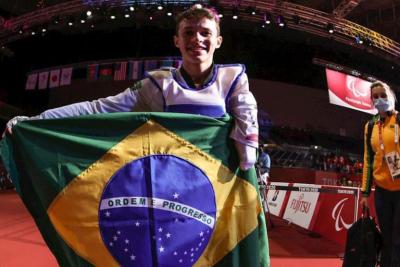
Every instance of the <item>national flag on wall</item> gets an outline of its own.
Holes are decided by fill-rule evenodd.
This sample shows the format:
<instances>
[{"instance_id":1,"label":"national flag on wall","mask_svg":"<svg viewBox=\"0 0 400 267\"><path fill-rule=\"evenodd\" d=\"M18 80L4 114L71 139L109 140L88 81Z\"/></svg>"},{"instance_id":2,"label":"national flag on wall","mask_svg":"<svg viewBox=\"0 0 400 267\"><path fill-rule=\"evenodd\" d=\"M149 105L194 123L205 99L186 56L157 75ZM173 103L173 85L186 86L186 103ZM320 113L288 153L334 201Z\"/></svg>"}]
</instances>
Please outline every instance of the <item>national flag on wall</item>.
<instances>
[{"instance_id":1,"label":"national flag on wall","mask_svg":"<svg viewBox=\"0 0 400 267\"><path fill-rule=\"evenodd\" d=\"M146 72L154 70L159 68L158 62L159 64L158 60L145 60L144 63L144 71Z\"/></svg>"},{"instance_id":2,"label":"national flag on wall","mask_svg":"<svg viewBox=\"0 0 400 267\"><path fill-rule=\"evenodd\" d=\"M49 88L59 87L58 86L60 85L60 69L54 69L56 70L52 70L50 71Z\"/></svg>"},{"instance_id":3,"label":"national flag on wall","mask_svg":"<svg viewBox=\"0 0 400 267\"><path fill-rule=\"evenodd\" d=\"M141 61L131 61L129 62L128 73L128 79L131 80L139 80L143 78L143 62Z\"/></svg>"},{"instance_id":4,"label":"national flag on wall","mask_svg":"<svg viewBox=\"0 0 400 267\"><path fill-rule=\"evenodd\" d=\"M127 67L127 62L119 62L115 64L114 73L114 80L124 80L126 79Z\"/></svg>"},{"instance_id":5,"label":"national flag on wall","mask_svg":"<svg viewBox=\"0 0 400 267\"><path fill-rule=\"evenodd\" d=\"M100 64L99 67L99 79L104 80L112 80L113 76L113 64L111 63L106 63L104 64Z\"/></svg>"},{"instance_id":6,"label":"national flag on wall","mask_svg":"<svg viewBox=\"0 0 400 267\"><path fill-rule=\"evenodd\" d=\"M43 72L39 73L38 89L46 89L48 88L49 72L47 71L45 72Z\"/></svg>"},{"instance_id":7,"label":"national flag on wall","mask_svg":"<svg viewBox=\"0 0 400 267\"><path fill-rule=\"evenodd\" d=\"M89 80L93 81L98 79L99 65L97 64L91 64L87 66L87 80Z\"/></svg>"},{"instance_id":8,"label":"national flag on wall","mask_svg":"<svg viewBox=\"0 0 400 267\"><path fill-rule=\"evenodd\" d=\"M264 267L269 266L268 245L264 215L262 211L255 172L254 168L245 172L239 170L236 150L229 136L232 121L228 118L217 119L186 114L158 113L111 113L65 119L24 121L13 127L13 136L8 136L1 141L0 154L18 192L34 218L46 242L56 257L60 266L259 266Z\"/></svg>"},{"instance_id":9,"label":"national flag on wall","mask_svg":"<svg viewBox=\"0 0 400 267\"><path fill-rule=\"evenodd\" d=\"M160 60L159 65L160 68L166 68L173 67L174 65L174 60L172 59L162 59L164 60Z\"/></svg>"},{"instance_id":10,"label":"national flag on wall","mask_svg":"<svg viewBox=\"0 0 400 267\"><path fill-rule=\"evenodd\" d=\"M182 61L178 59L175 59L173 65L173 67L177 68L181 68L180 67L182 63Z\"/></svg>"},{"instance_id":11,"label":"national flag on wall","mask_svg":"<svg viewBox=\"0 0 400 267\"><path fill-rule=\"evenodd\" d=\"M36 88L36 86L38 78L38 74L36 73L32 73L28 75L25 88L27 90L32 90Z\"/></svg>"},{"instance_id":12,"label":"national flag on wall","mask_svg":"<svg viewBox=\"0 0 400 267\"><path fill-rule=\"evenodd\" d=\"M63 68L61 71L61 75L60 86L69 85L71 84L72 72L72 67L67 67L69 68Z\"/></svg>"}]
</instances>

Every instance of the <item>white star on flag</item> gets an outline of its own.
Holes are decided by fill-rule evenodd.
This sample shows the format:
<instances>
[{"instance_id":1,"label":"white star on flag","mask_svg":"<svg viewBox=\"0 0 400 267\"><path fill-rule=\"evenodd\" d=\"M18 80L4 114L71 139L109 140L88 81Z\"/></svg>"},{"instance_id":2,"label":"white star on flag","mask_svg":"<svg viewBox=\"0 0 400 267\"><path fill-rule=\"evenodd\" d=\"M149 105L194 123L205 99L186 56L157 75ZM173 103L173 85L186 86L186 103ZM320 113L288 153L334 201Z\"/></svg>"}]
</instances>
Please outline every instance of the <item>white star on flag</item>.
<instances>
[{"instance_id":1,"label":"white star on flag","mask_svg":"<svg viewBox=\"0 0 400 267\"><path fill-rule=\"evenodd\" d=\"M201 238L204 234L203 231L202 231L199 233L199 234Z\"/></svg>"},{"instance_id":2,"label":"white star on flag","mask_svg":"<svg viewBox=\"0 0 400 267\"><path fill-rule=\"evenodd\" d=\"M105 217L110 217L110 215L111 215L109 211L106 211L105 215L107 216Z\"/></svg>"},{"instance_id":3,"label":"white star on flag","mask_svg":"<svg viewBox=\"0 0 400 267\"><path fill-rule=\"evenodd\" d=\"M173 254L176 256L178 253L175 251Z\"/></svg>"},{"instance_id":4,"label":"white star on flag","mask_svg":"<svg viewBox=\"0 0 400 267\"><path fill-rule=\"evenodd\" d=\"M178 199L179 195L176 191L173 195L174 199Z\"/></svg>"},{"instance_id":5,"label":"white star on flag","mask_svg":"<svg viewBox=\"0 0 400 267\"><path fill-rule=\"evenodd\" d=\"M118 237L117 236L113 236L113 240L116 241L118 240Z\"/></svg>"},{"instance_id":6,"label":"white star on flag","mask_svg":"<svg viewBox=\"0 0 400 267\"><path fill-rule=\"evenodd\" d=\"M157 230L160 232L164 231L163 230L161 227Z\"/></svg>"},{"instance_id":7,"label":"white star on flag","mask_svg":"<svg viewBox=\"0 0 400 267\"><path fill-rule=\"evenodd\" d=\"M137 220L135 224L137 227L140 226L140 224Z\"/></svg>"},{"instance_id":8,"label":"white star on flag","mask_svg":"<svg viewBox=\"0 0 400 267\"><path fill-rule=\"evenodd\" d=\"M163 246L162 246L159 248L160 252L164 252L164 250L165 250Z\"/></svg>"},{"instance_id":9,"label":"white star on flag","mask_svg":"<svg viewBox=\"0 0 400 267\"><path fill-rule=\"evenodd\" d=\"M128 248L125 248L124 251L127 252L128 252Z\"/></svg>"},{"instance_id":10,"label":"white star on flag","mask_svg":"<svg viewBox=\"0 0 400 267\"><path fill-rule=\"evenodd\" d=\"M166 235L167 238L170 238L171 236L170 232L169 234L168 232Z\"/></svg>"},{"instance_id":11,"label":"white star on flag","mask_svg":"<svg viewBox=\"0 0 400 267\"><path fill-rule=\"evenodd\" d=\"M125 239L125 243L128 244L129 242L129 240L127 239Z\"/></svg>"},{"instance_id":12,"label":"white star on flag","mask_svg":"<svg viewBox=\"0 0 400 267\"><path fill-rule=\"evenodd\" d=\"M133 259L133 262L136 258L136 256L132 254L130 257L132 261Z\"/></svg>"}]
</instances>

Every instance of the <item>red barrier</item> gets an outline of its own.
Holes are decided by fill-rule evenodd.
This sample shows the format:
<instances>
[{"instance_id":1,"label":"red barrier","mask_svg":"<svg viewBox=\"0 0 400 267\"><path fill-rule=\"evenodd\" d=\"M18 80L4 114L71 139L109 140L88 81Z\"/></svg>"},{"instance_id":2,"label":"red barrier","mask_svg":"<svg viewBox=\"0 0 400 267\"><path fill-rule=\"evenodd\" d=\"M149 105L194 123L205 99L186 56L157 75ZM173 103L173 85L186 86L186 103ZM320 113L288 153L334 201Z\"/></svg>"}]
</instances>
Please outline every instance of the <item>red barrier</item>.
<instances>
[{"instance_id":1,"label":"red barrier","mask_svg":"<svg viewBox=\"0 0 400 267\"><path fill-rule=\"evenodd\" d=\"M340 244L344 247L346 240L347 231L350 227L361 215L361 207L359 207L359 188L352 187L332 186L326 186L307 184L275 183L273 182L267 186L267 202L271 213L309 230L318 233L328 239ZM372 191L369 201L370 211L370 215L375 217L374 200L374 191Z\"/></svg>"}]
</instances>

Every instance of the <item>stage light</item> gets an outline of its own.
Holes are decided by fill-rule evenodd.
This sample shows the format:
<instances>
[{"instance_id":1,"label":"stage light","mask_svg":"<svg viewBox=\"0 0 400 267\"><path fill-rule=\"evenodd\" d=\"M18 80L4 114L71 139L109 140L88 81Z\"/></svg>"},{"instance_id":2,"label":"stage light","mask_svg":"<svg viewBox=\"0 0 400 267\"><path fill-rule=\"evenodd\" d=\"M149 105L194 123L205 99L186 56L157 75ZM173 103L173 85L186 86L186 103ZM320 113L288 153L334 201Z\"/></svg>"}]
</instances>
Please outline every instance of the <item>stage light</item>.
<instances>
[{"instance_id":1,"label":"stage light","mask_svg":"<svg viewBox=\"0 0 400 267\"><path fill-rule=\"evenodd\" d=\"M21 36L23 33L24 32L22 26L21 28L19 28L18 32Z\"/></svg>"},{"instance_id":2,"label":"stage light","mask_svg":"<svg viewBox=\"0 0 400 267\"><path fill-rule=\"evenodd\" d=\"M135 8L132 6L130 6L129 9L131 12L135 11Z\"/></svg>"},{"instance_id":3,"label":"stage light","mask_svg":"<svg viewBox=\"0 0 400 267\"><path fill-rule=\"evenodd\" d=\"M59 24L60 20L61 19L57 16L55 16L52 20L53 24L55 24L55 25Z\"/></svg>"},{"instance_id":4,"label":"stage light","mask_svg":"<svg viewBox=\"0 0 400 267\"><path fill-rule=\"evenodd\" d=\"M33 29L31 32L32 37L33 36L37 34L36 33Z\"/></svg>"},{"instance_id":5,"label":"stage light","mask_svg":"<svg viewBox=\"0 0 400 267\"><path fill-rule=\"evenodd\" d=\"M251 7L247 7L246 9L246 13L248 13L254 16L255 14L256 16L257 12L255 8Z\"/></svg>"},{"instance_id":6,"label":"stage light","mask_svg":"<svg viewBox=\"0 0 400 267\"><path fill-rule=\"evenodd\" d=\"M330 23L327 24L327 29L328 33L333 34L334 32L334 26Z\"/></svg>"},{"instance_id":7,"label":"stage light","mask_svg":"<svg viewBox=\"0 0 400 267\"><path fill-rule=\"evenodd\" d=\"M264 16L264 23L267 24L271 24L272 19L271 21L271 15L269 13L265 13Z\"/></svg>"},{"instance_id":8,"label":"stage light","mask_svg":"<svg viewBox=\"0 0 400 267\"><path fill-rule=\"evenodd\" d=\"M86 13L87 18L88 17L91 17L92 15L92 13L89 9Z\"/></svg>"},{"instance_id":9,"label":"stage light","mask_svg":"<svg viewBox=\"0 0 400 267\"><path fill-rule=\"evenodd\" d=\"M130 16L127 12L124 16L125 18L129 18Z\"/></svg>"},{"instance_id":10,"label":"stage light","mask_svg":"<svg viewBox=\"0 0 400 267\"><path fill-rule=\"evenodd\" d=\"M373 46L373 42L371 41L372 40L367 37L363 38L365 39L365 42L364 42L366 46Z\"/></svg>"},{"instance_id":11,"label":"stage light","mask_svg":"<svg viewBox=\"0 0 400 267\"><path fill-rule=\"evenodd\" d=\"M172 16L172 12L167 12L167 16Z\"/></svg>"},{"instance_id":12,"label":"stage light","mask_svg":"<svg viewBox=\"0 0 400 267\"><path fill-rule=\"evenodd\" d=\"M47 27L45 26L44 25L41 29L42 34L43 33L47 32Z\"/></svg>"},{"instance_id":13,"label":"stage light","mask_svg":"<svg viewBox=\"0 0 400 267\"><path fill-rule=\"evenodd\" d=\"M116 16L114 15L110 15L110 19L113 20L117 19L116 18Z\"/></svg>"},{"instance_id":14,"label":"stage light","mask_svg":"<svg viewBox=\"0 0 400 267\"><path fill-rule=\"evenodd\" d=\"M162 9L163 11L163 6L162 5L158 5L157 8L157 9L161 11Z\"/></svg>"},{"instance_id":15,"label":"stage light","mask_svg":"<svg viewBox=\"0 0 400 267\"><path fill-rule=\"evenodd\" d=\"M68 26L72 27L74 24L75 19L72 17L70 17L68 21Z\"/></svg>"},{"instance_id":16,"label":"stage light","mask_svg":"<svg viewBox=\"0 0 400 267\"><path fill-rule=\"evenodd\" d=\"M284 27L286 24L284 20L284 17L280 15L278 15L276 19L276 23L281 27Z\"/></svg>"},{"instance_id":17,"label":"stage light","mask_svg":"<svg viewBox=\"0 0 400 267\"><path fill-rule=\"evenodd\" d=\"M363 44L364 42L363 38L360 36L356 36L355 38L355 42L358 44Z\"/></svg>"},{"instance_id":18,"label":"stage light","mask_svg":"<svg viewBox=\"0 0 400 267\"><path fill-rule=\"evenodd\" d=\"M80 18L80 23L83 24L86 22L86 18L85 15L82 15Z\"/></svg>"},{"instance_id":19,"label":"stage light","mask_svg":"<svg viewBox=\"0 0 400 267\"><path fill-rule=\"evenodd\" d=\"M238 12L237 8L234 8L232 11L232 19L237 20L238 18Z\"/></svg>"}]
</instances>

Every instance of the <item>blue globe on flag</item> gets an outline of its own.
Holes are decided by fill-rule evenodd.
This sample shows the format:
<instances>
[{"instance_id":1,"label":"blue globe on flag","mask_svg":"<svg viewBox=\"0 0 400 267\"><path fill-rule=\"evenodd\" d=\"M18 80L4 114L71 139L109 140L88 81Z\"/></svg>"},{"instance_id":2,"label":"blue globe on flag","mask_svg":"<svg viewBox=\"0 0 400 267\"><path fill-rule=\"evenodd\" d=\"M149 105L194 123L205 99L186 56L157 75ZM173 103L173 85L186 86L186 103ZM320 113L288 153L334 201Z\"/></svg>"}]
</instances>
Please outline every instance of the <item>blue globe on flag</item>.
<instances>
[{"instance_id":1,"label":"blue globe on flag","mask_svg":"<svg viewBox=\"0 0 400 267\"><path fill-rule=\"evenodd\" d=\"M105 187L101 199L99 210L99 222L101 235L104 243L115 259L123 266L172 266L192 266L199 258L207 246L214 229L216 213L215 193L208 177L197 167L188 161L173 155L150 155L130 162L117 171Z\"/></svg>"}]
</instances>

